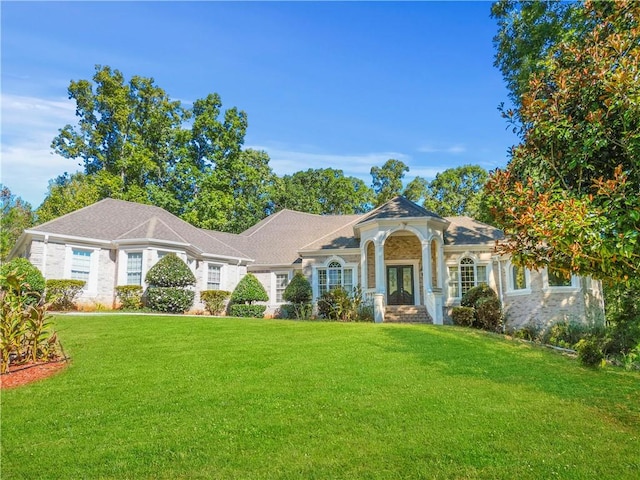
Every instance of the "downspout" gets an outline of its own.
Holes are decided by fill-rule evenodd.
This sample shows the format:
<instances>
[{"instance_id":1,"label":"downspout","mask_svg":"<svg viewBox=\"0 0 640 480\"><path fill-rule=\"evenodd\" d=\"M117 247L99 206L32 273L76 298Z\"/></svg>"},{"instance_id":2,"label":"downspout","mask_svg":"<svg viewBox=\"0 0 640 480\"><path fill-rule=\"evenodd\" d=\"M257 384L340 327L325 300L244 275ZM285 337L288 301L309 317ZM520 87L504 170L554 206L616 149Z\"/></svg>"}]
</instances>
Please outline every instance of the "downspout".
<instances>
[{"instance_id":1,"label":"downspout","mask_svg":"<svg viewBox=\"0 0 640 480\"><path fill-rule=\"evenodd\" d=\"M116 247L114 250L115 254L114 277L114 283L112 297L112 308L114 309L116 308L117 296L116 292L117 292L116 288L119 282L119 261L120 253L119 248Z\"/></svg>"},{"instance_id":2,"label":"downspout","mask_svg":"<svg viewBox=\"0 0 640 480\"><path fill-rule=\"evenodd\" d=\"M45 233L44 239L42 257L42 266L41 271L42 275L46 280L47 276L47 271L46 267L47 263L48 247L49 235Z\"/></svg>"},{"instance_id":3,"label":"downspout","mask_svg":"<svg viewBox=\"0 0 640 480\"><path fill-rule=\"evenodd\" d=\"M498 266L498 286L500 302L501 302L502 306L504 306L504 298L502 282L502 276L501 261L499 257L494 257L494 261L497 262ZM503 321L502 330L503 335L505 332L505 325Z\"/></svg>"}]
</instances>

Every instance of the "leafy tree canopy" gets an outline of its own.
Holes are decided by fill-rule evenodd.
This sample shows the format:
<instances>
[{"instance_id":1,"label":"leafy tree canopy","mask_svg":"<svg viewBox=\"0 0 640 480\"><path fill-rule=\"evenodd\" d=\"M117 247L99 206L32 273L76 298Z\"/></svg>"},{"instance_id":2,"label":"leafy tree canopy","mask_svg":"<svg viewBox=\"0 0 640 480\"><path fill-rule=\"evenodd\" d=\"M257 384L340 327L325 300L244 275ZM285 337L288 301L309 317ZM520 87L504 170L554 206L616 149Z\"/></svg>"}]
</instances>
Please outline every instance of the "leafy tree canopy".
<instances>
[{"instance_id":1,"label":"leafy tree canopy","mask_svg":"<svg viewBox=\"0 0 640 480\"><path fill-rule=\"evenodd\" d=\"M9 188L0 184L1 217L0 218L0 261L4 263L9 253L24 230L32 226L35 222L35 215L30 204L12 194Z\"/></svg>"},{"instance_id":2,"label":"leafy tree canopy","mask_svg":"<svg viewBox=\"0 0 640 480\"><path fill-rule=\"evenodd\" d=\"M327 168L325 169L310 169L282 177L278 182L274 200L278 209L284 208L316 214L357 214L369 211L374 201L373 191L361 180L354 177L346 177L342 170Z\"/></svg>"},{"instance_id":3,"label":"leafy tree canopy","mask_svg":"<svg viewBox=\"0 0 640 480\"><path fill-rule=\"evenodd\" d=\"M522 121L522 142L514 148L507 169L494 172L487 186L496 220L510 237L504 251L512 253L515 259L532 268L549 265L550 261L561 266L566 274L572 272L615 281L638 278L640 271L640 108L640 27L640 3L621 1L617 2L586 2L572 7L578 10L574 18L584 19L581 27L572 28L558 38L549 39L552 44L536 64L540 68L529 77L527 89L521 94L517 115ZM526 10L519 10L520 20L528 25Z\"/></svg>"},{"instance_id":4,"label":"leafy tree canopy","mask_svg":"<svg viewBox=\"0 0 640 480\"><path fill-rule=\"evenodd\" d=\"M409 167L400 160L390 159L381 167L376 166L372 167L370 173L372 177L372 186L376 196L376 206L380 206L395 196L400 195L403 189L403 180L405 173L409 171Z\"/></svg>"}]
</instances>

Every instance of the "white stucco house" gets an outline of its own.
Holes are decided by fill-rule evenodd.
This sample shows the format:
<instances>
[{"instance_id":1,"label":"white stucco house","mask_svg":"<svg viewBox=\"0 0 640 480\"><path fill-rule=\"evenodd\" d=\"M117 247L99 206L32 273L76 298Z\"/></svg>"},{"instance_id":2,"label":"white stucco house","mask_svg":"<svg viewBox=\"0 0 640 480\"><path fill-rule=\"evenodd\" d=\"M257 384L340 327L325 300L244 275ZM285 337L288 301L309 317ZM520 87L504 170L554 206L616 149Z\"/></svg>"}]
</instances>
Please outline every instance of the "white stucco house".
<instances>
[{"instance_id":1,"label":"white stucco house","mask_svg":"<svg viewBox=\"0 0 640 480\"><path fill-rule=\"evenodd\" d=\"M601 284L588 278L572 277L569 281L548 271L531 271L512 265L509 258L495 255L496 242L504 238L500 230L467 217L441 217L399 196L368 213L360 215L316 215L287 210L276 212L239 235L196 228L159 207L111 199L104 200L25 231L9 256L23 256L39 268L47 279L61 278L86 280L86 286L78 302L116 307L115 286L130 284L144 285L145 274L165 253L175 253L189 265L197 279L195 309L199 308L198 291L212 289L232 290L247 271L255 274L269 294L267 314L276 314L281 304L284 289L296 271L300 271L310 280L315 300L326 290L341 286L347 289L360 285L367 299L374 303L376 321L420 321L438 324L448 323L450 310L468 289L485 282L494 289L502 300L508 323L515 327L532 321L540 325L566 318L579 320L603 313Z\"/></svg>"}]
</instances>

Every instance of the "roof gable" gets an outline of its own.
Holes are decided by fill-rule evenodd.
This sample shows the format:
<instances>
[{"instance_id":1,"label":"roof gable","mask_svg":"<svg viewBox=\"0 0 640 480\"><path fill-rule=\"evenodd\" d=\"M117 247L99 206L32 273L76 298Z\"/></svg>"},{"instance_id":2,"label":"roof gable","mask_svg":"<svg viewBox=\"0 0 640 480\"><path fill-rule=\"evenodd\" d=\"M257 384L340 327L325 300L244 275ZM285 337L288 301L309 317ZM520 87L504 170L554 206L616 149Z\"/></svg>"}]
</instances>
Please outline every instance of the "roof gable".
<instances>
[{"instance_id":1,"label":"roof gable","mask_svg":"<svg viewBox=\"0 0 640 480\"><path fill-rule=\"evenodd\" d=\"M439 215L427 210L402 196L396 196L364 216L358 223L358 225L372 220L385 219L397 219L423 217L430 217L438 219L443 219Z\"/></svg>"}]
</instances>

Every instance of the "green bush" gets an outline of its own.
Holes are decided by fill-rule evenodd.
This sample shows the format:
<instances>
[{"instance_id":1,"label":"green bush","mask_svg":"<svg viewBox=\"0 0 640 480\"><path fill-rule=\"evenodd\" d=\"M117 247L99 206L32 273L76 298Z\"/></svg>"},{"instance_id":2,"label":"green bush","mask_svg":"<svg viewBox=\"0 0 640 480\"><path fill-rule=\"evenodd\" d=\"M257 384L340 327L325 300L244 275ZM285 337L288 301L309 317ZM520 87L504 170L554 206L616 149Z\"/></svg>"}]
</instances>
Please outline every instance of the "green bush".
<instances>
[{"instance_id":1,"label":"green bush","mask_svg":"<svg viewBox=\"0 0 640 480\"><path fill-rule=\"evenodd\" d=\"M502 311L501 304L495 291L485 284L472 288L464 294L461 300L461 306L466 307L472 307L474 310L474 316L473 327L492 331L498 331L502 323Z\"/></svg>"},{"instance_id":2,"label":"green bush","mask_svg":"<svg viewBox=\"0 0 640 480\"><path fill-rule=\"evenodd\" d=\"M559 321L550 326L550 327L542 333L542 342L548 344L566 348L572 348L583 338L588 335L590 330L587 325L573 321Z\"/></svg>"},{"instance_id":3,"label":"green bush","mask_svg":"<svg viewBox=\"0 0 640 480\"><path fill-rule=\"evenodd\" d=\"M306 277L300 272L297 271L290 283L288 284L283 293L283 299L292 305L292 309L285 309L290 318L302 319L310 317L311 311L312 288Z\"/></svg>"},{"instance_id":4,"label":"green bush","mask_svg":"<svg viewBox=\"0 0 640 480\"><path fill-rule=\"evenodd\" d=\"M81 280L61 279L50 279L46 281L46 302L50 304L50 308L54 310L70 310L75 308L74 300L80 293L87 282Z\"/></svg>"},{"instance_id":5,"label":"green bush","mask_svg":"<svg viewBox=\"0 0 640 480\"><path fill-rule=\"evenodd\" d=\"M171 313L183 313L192 307L195 295L194 291L178 287L151 287L147 289L147 305L152 309L156 311Z\"/></svg>"},{"instance_id":6,"label":"green bush","mask_svg":"<svg viewBox=\"0 0 640 480\"><path fill-rule=\"evenodd\" d=\"M478 327L485 330L497 332L501 330L502 321L501 323L502 315L501 304L497 297L496 298L490 297L482 297L477 300L475 308L475 316Z\"/></svg>"},{"instance_id":7,"label":"green bush","mask_svg":"<svg viewBox=\"0 0 640 480\"><path fill-rule=\"evenodd\" d=\"M231 316L236 317L261 318L263 318L266 307L265 305L239 304L232 304L229 308L229 312Z\"/></svg>"},{"instance_id":8,"label":"green bush","mask_svg":"<svg viewBox=\"0 0 640 480\"><path fill-rule=\"evenodd\" d=\"M172 313L183 313L192 307L195 293L183 287L195 285L196 281L195 277L185 262L174 254L167 254L156 263L147 273L145 280L149 284L146 295L146 303L149 308L156 311Z\"/></svg>"},{"instance_id":9,"label":"green bush","mask_svg":"<svg viewBox=\"0 0 640 480\"><path fill-rule=\"evenodd\" d=\"M576 342L575 348L578 353L578 358L583 365L590 367L597 367L601 365L605 357L602 349L601 340L594 336L588 336Z\"/></svg>"},{"instance_id":10,"label":"green bush","mask_svg":"<svg viewBox=\"0 0 640 480\"><path fill-rule=\"evenodd\" d=\"M519 328L511 332L514 337L530 341L537 341L540 335L541 329L537 324L530 321L526 324Z\"/></svg>"},{"instance_id":11,"label":"green bush","mask_svg":"<svg viewBox=\"0 0 640 480\"><path fill-rule=\"evenodd\" d=\"M227 291L221 290L205 290L200 292L200 299L205 305L206 310L212 315L217 315L224 311L226 301L229 297L231 293Z\"/></svg>"},{"instance_id":12,"label":"green bush","mask_svg":"<svg viewBox=\"0 0 640 480\"><path fill-rule=\"evenodd\" d=\"M486 284L482 284L468 290L461 298L461 306L470 307L475 307L477 301L481 298L497 298L496 292L490 287Z\"/></svg>"},{"instance_id":13,"label":"green bush","mask_svg":"<svg viewBox=\"0 0 640 480\"><path fill-rule=\"evenodd\" d=\"M127 310L136 310L142 308L142 298L143 290L142 286L136 285L123 285L115 287L116 295L120 302L120 308Z\"/></svg>"},{"instance_id":14,"label":"green bush","mask_svg":"<svg viewBox=\"0 0 640 480\"><path fill-rule=\"evenodd\" d=\"M156 263L147 273L145 279L146 283L150 286L157 287L183 287L195 285L196 281L195 276L184 261L174 254L167 254Z\"/></svg>"},{"instance_id":15,"label":"green bush","mask_svg":"<svg viewBox=\"0 0 640 480\"><path fill-rule=\"evenodd\" d=\"M21 278L20 288L24 289L22 297L26 304L32 305L39 303L45 290L45 280L39 269L33 265L30 261L25 258L16 258L4 264L0 267L0 286L4 291L8 286L5 278L11 273L16 276Z\"/></svg>"},{"instance_id":16,"label":"green bush","mask_svg":"<svg viewBox=\"0 0 640 480\"><path fill-rule=\"evenodd\" d=\"M269 298L264 288L258 279L252 273L247 273L240 281L237 285L232 294L230 300L232 304L251 304L255 301L268 301Z\"/></svg>"},{"instance_id":17,"label":"green bush","mask_svg":"<svg viewBox=\"0 0 640 480\"><path fill-rule=\"evenodd\" d=\"M340 287L325 292L318 300L318 313L320 317L331 320L348 321L358 321L360 309L363 304L362 299L362 294L360 288L356 288L351 295L344 289Z\"/></svg>"},{"instance_id":18,"label":"green bush","mask_svg":"<svg viewBox=\"0 0 640 480\"><path fill-rule=\"evenodd\" d=\"M451 315L454 325L466 327L471 327L473 324L475 316L475 312L473 307L458 306L460 307L453 307Z\"/></svg>"},{"instance_id":19,"label":"green bush","mask_svg":"<svg viewBox=\"0 0 640 480\"><path fill-rule=\"evenodd\" d=\"M6 373L10 366L30 362L47 361L58 357L59 344L56 333L51 329L51 323L47 314L45 305L41 302L34 304L29 304L25 298L32 287L24 281L25 275L17 275L13 270L7 274L0 274L0 280L4 286L0 293L0 373Z\"/></svg>"}]
</instances>

